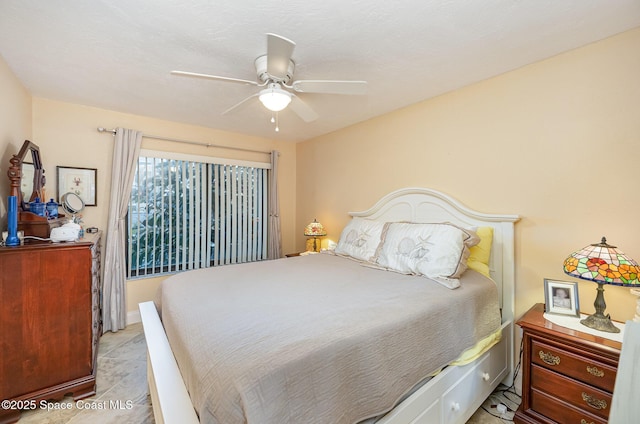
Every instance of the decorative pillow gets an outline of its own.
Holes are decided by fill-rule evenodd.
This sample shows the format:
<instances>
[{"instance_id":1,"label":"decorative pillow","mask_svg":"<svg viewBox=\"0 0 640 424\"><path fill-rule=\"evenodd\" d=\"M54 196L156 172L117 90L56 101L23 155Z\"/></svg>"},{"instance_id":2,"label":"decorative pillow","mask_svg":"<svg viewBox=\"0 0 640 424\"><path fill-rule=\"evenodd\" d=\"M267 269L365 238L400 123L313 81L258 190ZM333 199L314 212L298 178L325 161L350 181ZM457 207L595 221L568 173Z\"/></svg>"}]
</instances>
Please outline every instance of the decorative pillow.
<instances>
[{"instance_id":1,"label":"decorative pillow","mask_svg":"<svg viewBox=\"0 0 640 424\"><path fill-rule=\"evenodd\" d=\"M477 234L480 238L480 242L476 245L470 248L470 255L467 261L468 268L476 271L490 278L489 262L492 244L493 232L493 227L478 227L476 231Z\"/></svg>"},{"instance_id":2,"label":"decorative pillow","mask_svg":"<svg viewBox=\"0 0 640 424\"><path fill-rule=\"evenodd\" d=\"M383 239L376 258L378 265L401 273L421 275L431 278L451 289L457 288L460 284L458 279L467 268L467 259L469 255L469 248L477 244L481 240L473 231L461 228L449 223L428 224L408 223L390 223L386 229Z\"/></svg>"},{"instance_id":3,"label":"decorative pillow","mask_svg":"<svg viewBox=\"0 0 640 424\"><path fill-rule=\"evenodd\" d=\"M335 250L336 254L341 255L368 262L372 260L380 243L385 222L370 220L359 218L353 218L343 230Z\"/></svg>"}]
</instances>

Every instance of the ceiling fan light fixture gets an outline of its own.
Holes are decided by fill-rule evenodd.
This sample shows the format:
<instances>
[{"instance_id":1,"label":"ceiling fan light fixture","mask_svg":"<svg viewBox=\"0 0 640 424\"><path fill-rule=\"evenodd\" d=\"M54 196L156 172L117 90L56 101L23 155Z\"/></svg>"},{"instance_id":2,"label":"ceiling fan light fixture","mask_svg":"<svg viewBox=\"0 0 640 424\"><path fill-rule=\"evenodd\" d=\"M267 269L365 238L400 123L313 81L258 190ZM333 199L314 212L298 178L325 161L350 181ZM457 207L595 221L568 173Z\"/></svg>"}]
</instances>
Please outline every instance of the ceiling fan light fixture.
<instances>
[{"instance_id":1,"label":"ceiling fan light fixture","mask_svg":"<svg viewBox=\"0 0 640 424\"><path fill-rule=\"evenodd\" d=\"M264 106L268 109L274 112L280 111L286 108L291 101L291 94L286 91L282 89L276 84L272 84L267 88L262 90L259 95L259 99Z\"/></svg>"}]
</instances>

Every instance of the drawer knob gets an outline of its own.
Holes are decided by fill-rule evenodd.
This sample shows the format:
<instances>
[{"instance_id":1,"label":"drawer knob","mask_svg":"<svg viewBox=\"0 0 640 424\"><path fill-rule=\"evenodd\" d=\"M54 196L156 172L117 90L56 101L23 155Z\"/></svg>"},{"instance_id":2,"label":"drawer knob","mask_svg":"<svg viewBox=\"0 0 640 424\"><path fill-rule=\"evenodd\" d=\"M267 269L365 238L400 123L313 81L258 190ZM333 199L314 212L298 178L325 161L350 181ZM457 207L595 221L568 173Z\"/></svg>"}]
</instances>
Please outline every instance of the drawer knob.
<instances>
[{"instance_id":1,"label":"drawer knob","mask_svg":"<svg viewBox=\"0 0 640 424\"><path fill-rule=\"evenodd\" d=\"M457 402L452 402L451 406L451 410L455 412L459 412L460 410L460 404Z\"/></svg>"},{"instance_id":2,"label":"drawer knob","mask_svg":"<svg viewBox=\"0 0 640 424\"><path fill-rule=\"evenodd\" d=\"M581 419L581 423L579 424L596 424L593 421L589 422L588 423L585 419Z\"/></svg>"},{"instance_id":3,"label":"drawer knob","mask_svg":"<svg viewBox=\"0 0 640 424\"><path fill-rule=\"evenodd\" d=\"M553 353L543 352L541 349L539 352L539 356L542 361L549 365L555 366L560 364L560 357L552 354Z\"/></svg>"},{"instance_id":4,"label":"drawer knob","mask_svg":"<svg viewBox=\"0 0 640 424\"><path fill-rule=\"evenodd\" d=\"M484 381L488 381L490 380L490 376L488 372L487 374L486 372L482 374L482 378Z\"/></svg>"},{"instance_id":5,"label":"drawer knob","mask_svg":"<svg viewBox=\"0 0 640 424\"><path fill-rule=\"evenodd\" d=\"M604 377L605 374L604 371L594 366L587 366L586 368L588 373L596 377Z\"/></svg>"},{"instance_id":6,"label":"drawer knob","mask_svg":"<svg viewBox=\"0 0 640 424\"><path fill-rule=\"evenodd\" d=\"M602 410L607 408L607 402L604 400L598 399L592 396L587 394L584 392L582 392L582 399L591 407L598 410Z\"/></svg>"}]
</instances>

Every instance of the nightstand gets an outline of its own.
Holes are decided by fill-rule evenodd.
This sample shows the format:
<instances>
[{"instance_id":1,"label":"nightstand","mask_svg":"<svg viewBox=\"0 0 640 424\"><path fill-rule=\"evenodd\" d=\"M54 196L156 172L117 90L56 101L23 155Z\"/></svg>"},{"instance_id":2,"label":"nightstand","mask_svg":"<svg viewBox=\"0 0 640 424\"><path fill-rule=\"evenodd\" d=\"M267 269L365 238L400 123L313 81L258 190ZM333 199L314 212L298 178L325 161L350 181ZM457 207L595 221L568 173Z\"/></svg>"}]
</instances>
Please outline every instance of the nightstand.
<instances>
[{"instance_id":1,"label":"nightstand","mask_svg":"<svg viewBox=\"0 0 640 424\"><path fill-rule=\"evenodd\" d=\"M554 324L544 318L544 304L537 304L527 312L517 324L523 329L523 358L522 362L523 378L522 402L514 417L514 423L557 423L606 424L609 412L621 347L621 343Z\"/></svg>"}]
</instances>

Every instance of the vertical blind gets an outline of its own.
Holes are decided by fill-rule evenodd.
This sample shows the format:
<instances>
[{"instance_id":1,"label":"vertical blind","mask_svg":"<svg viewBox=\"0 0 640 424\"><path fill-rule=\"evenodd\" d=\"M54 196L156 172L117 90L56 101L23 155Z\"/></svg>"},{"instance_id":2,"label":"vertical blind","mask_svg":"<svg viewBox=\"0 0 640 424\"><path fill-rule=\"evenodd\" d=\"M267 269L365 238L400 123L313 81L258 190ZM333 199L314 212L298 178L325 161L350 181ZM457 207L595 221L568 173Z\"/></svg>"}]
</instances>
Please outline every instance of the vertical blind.
<instances>
[{"instance_id":1,"label":"vertical blind","mask_svg":"<svg viewBox=\"0 0 640 424\"><path fill-rule=\"evenodd\" d=\"M156 275L206 267L267 259L267 231L268 223L267 194L268 180L267 171L270 165L266 163L244 162L227 163L223 160L212 158L195 158L190 156L173 154L171 158L162 157L167 153L143 151L139 159L129 206L128 223L128 277Z\"/></svg>"}]
</instances>

